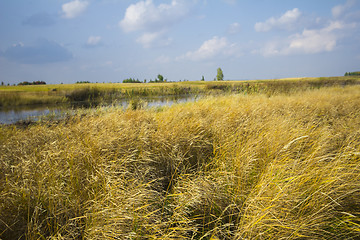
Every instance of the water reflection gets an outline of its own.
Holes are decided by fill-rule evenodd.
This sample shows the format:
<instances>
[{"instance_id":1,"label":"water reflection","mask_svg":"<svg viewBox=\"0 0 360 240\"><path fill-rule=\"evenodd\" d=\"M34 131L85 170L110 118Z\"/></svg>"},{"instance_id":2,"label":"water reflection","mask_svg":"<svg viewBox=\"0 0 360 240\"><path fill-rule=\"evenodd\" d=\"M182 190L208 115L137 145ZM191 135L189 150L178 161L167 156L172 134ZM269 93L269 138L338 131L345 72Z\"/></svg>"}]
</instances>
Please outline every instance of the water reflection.
<instances>
[{"instance_id":1,"label":"water reflection","mask_svg":"<svg viewBox=\"0 0 360 240\"><path fill-rule=\"evenodd\" d=\"M0 124L9 124L17 122L23 120L38 120L38 117L52 114L57 115L63 110L59 109L60 108L51 109L47 107L39 107L35 109L16 109L3 111L2 109L0 112Z\"/></svg>"},{"instance_id":2,"label":"water reflection","mask_svg":"<svg viewBox=\"0 0 360 240\"><path fill-rule=\"evenodd\" d=\"M193 96L185 95L187 96L178 96L174 97L162 96L149 98L129 99L124 99L111 103L100 103L78 102L70 104L63 104L52 106L29 106L20 108L8 109L8 110L0 108L0 124L10 124L18 122L18 121L27 120L37 121L40 117L52 115L60 118L63 112L71 110L81 108L94 108L100 106L111 106L121 107L125 109L128 108L132 101L137 101L141 102L142 107L152 108L155 107L171 106L175 103L182 103L191 101L195 101L197 97Z\"/></svg>"}]
</instances>

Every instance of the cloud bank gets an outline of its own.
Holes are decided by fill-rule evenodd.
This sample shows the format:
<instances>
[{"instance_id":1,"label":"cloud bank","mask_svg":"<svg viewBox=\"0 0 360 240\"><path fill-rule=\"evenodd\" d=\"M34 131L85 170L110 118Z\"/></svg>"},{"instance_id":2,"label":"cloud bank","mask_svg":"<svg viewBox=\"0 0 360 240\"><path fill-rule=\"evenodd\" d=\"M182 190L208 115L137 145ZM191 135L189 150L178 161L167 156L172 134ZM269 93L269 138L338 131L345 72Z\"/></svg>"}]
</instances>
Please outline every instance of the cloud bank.
<instances>
[{"instance_id":1,"label":"cloud bank","mask_svg":"<svg viewBox=\"0 0 360 240\"><path fill-rule=\"evenodd\" d=\"M337 45L337 43L341 36L336 32L347 28L351 28L352 26L343 23L339 21L331 21L326 27L319 29L306 29L301 32L303 33L291 35L286 41L282 42L272 42L268 43L262 51L263 55L267 56L278 55L305 54L312 54L324 52L329 52L334 50Z\"/></svg>"},{"instance_id":2,"label":"cloud bank","mask_svg":"<svg viewBox=\"0 0 360 240\"><path fill-rule=\"evenodd\" d=\"M349 0L343 5L338 5L332 8L332 13L333 17L338 18L342 16L347 10L351 9L351 7L357 2L354 0Z\"/></svg>"},{"instance_id":3,"label":"cloud bank","mask_svg":"<svg viewBox=\"0 0 360 240\"><path fill-rule=\"evenodd\" d=\"M272 17L270 18L264 22L260 22L256 23L254 29L258 32L267 32L275 28L276 29L285 29L287 30L292 29L302 14L297 7L293 9L288 11L281 16L282 17L276 18Z\"/></svg>"}]
</instances>

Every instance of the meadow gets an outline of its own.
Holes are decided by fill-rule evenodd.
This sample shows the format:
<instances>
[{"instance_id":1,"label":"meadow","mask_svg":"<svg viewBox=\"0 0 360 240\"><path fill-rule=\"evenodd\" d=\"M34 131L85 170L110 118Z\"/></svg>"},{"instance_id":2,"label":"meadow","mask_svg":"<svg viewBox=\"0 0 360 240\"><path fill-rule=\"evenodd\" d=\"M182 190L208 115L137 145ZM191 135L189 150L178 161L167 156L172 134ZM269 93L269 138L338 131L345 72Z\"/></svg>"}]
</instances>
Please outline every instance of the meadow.
<instances>
[{"instance_id":1,"label":"meadow","mask_svg":"<svg viewBox=\"0 0 360 240\"><path fill-rule=\"evenodd\" d=\"M39 121L28 126L0 125L0 239L360 239L360 86L355 78L328 79L285 80L245 83L204 83L198 88L214 93L195 102L151 109L106 107L78 110L75 115L55 121Z\"/></svg>"},{"instance_id":2,"label":"meadow","mask_svg":"<svg viewBox=\"0 0 360 240\"><path fill-rule=\"evenodd\" d=\"M124 84L120 83L96 83L74 84L40 85L14 86L0 86L0 107L7 108L30 105L41 105L78 102L111 102L117 99L126 99L136 97L147 97L176 95L191 94L197 93L199 89L203 88L203 84L200 82L194 82L184 83L135 83L128 83Z\"/></svg>"},{"instance_id":3,"label":"meadow","mask_svg":"<svg viewBox=\"0 0 360 240\"><path fill-rule=\"evenodd\" d=\"M165 96L202 95L210 95L226 93L258 94L259 93L270 95L282 93L289 93L320 88L321 87L356 85L360 82L358 76L347 76L345 77L307 78L299 78L275 80L259 80L237 81L216 81L212 82L198 81L192 81L161 83L94 83L72 84L42 85L2 86L0 86L0 108L4 108L9 109L20 106L47 105L63 103L85 102L100 103L110 103L120 99L126 99Z\"/></svg>"}]
</instances>

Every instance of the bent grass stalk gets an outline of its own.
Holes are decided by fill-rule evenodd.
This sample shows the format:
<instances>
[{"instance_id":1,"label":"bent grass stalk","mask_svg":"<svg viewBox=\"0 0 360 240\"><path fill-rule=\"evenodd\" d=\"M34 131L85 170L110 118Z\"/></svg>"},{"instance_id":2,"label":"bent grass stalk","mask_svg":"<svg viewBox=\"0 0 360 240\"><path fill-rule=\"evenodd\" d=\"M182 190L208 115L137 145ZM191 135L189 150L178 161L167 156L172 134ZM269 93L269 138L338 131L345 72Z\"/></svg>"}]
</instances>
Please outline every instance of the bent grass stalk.
<instances>
[{"instance_id":1,"label":"bent grass stalk","mask_svg":"<svg viewBox=\"0 0 360 240\"><path fill-rule=\"evenodd\" d=\"M25 128L17 128L13 126L0 126L0 238L7 239L246 239L355 239L360 237L360 153L360 90L357 85L338 88L330 88L283 95L237 95L210 97L194 103L179 104L159 110L99 108L95 111L83 110L76 115L58 122L40 122Z\"/></svg>"}]
</instances>

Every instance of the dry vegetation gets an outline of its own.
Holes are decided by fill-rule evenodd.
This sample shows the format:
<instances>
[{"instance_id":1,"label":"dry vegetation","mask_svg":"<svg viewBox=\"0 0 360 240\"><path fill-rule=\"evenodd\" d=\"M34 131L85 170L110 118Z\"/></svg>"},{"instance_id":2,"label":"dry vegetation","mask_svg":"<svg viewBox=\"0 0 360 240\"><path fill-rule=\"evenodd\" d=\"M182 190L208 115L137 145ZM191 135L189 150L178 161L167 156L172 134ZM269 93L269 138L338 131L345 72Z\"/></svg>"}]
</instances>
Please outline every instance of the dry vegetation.
<instances>
[{"instance_id":1,"label":"dry vegetation","mask_svg":"<svg viewBox=\"0 0 360 240\"><path fill-rule=\"evenodd\" d=\"M274 94L236 95L212 97L193 103L175 105L169 108L142 110L107 108L79 112L76 116L57 122L43 122L24 128L9 126L0 126L0 239L360 239L360 86L327 88L290 94Z\"/></svg>"},{"instance_id":2,"label":"dry vegetation","mask_svg":"<svg viewBox=\"0 0 360 240\"><path fill-rule=\"evenodd\" d=\"M98 83L76 84L40 85L8 86L0 86L0 108L12 108L20 106L43 105L80 102L105 103L110 103L116 100L143 97L172 96L197 95L209 95L229 93L254 94L265 94L269 96L279 94L292 94L301 91L317 89L324 87L358 85L360 84L360 78L356 76L348 76L346 77L308 78L301 78L274 80L228 81L222 81L208 82L202 81L158 83Z\"/></svg>"}]
</instances>

